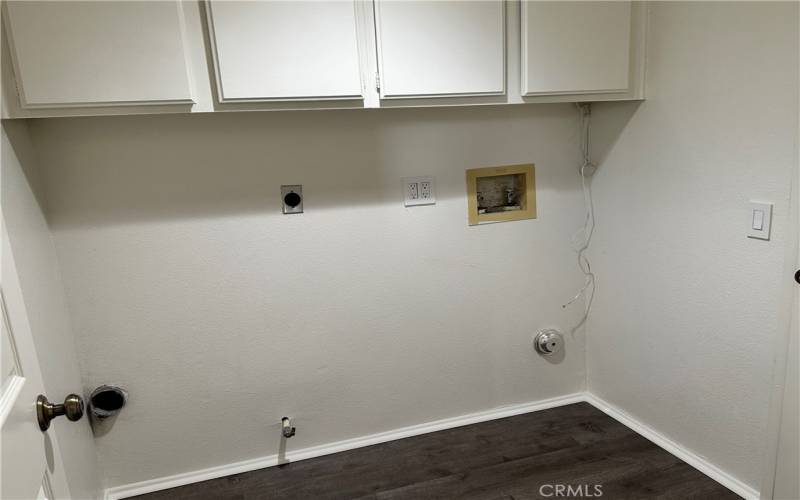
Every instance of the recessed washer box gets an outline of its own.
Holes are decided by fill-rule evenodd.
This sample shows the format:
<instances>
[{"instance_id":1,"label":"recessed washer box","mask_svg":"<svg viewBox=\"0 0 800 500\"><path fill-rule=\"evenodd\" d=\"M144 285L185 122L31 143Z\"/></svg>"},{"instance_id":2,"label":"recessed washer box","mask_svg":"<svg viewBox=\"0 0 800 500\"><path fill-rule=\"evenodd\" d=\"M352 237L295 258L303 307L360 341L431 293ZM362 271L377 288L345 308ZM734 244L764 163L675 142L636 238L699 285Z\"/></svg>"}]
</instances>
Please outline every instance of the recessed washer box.
<instances>
[{"instance_id":1,"label":"recessed washer box","mask_svg":"<svg viewBox=\"0 0 800 500\"><path fill-rule=\"evenodd\" d=\"M533 164L523 164L471 169L466 171L468 206L468 217L469 225L529 219L536 219L535 178Z\"/></svg>"}]
</instances>

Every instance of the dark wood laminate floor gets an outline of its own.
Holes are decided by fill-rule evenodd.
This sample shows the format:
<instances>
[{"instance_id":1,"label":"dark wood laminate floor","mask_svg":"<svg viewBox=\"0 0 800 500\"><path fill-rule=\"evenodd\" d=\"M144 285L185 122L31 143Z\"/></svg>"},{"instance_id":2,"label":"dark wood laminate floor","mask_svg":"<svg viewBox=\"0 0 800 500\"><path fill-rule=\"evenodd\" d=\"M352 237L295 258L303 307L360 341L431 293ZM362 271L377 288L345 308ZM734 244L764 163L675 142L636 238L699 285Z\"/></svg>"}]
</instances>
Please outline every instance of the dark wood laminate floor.
<instances>
[{"instance_id":1,"label":"dark wood laminate floor","mask_svg":"<svg viewBox=\"0 0 800 500\"><path fill-rule=\"evenodd\" d=\"M160 500L347 499L371 500L392 499L522 500L548 498L597 498L593 485L601 485L603 499L734 499L739 497L703 474L588 404L581 403L437 432L284 465L207 481L135 497L140 500ZM589 485L588 492L596 496L546 496L554 492L548 485Z\"/></svg>"}]
</instances>

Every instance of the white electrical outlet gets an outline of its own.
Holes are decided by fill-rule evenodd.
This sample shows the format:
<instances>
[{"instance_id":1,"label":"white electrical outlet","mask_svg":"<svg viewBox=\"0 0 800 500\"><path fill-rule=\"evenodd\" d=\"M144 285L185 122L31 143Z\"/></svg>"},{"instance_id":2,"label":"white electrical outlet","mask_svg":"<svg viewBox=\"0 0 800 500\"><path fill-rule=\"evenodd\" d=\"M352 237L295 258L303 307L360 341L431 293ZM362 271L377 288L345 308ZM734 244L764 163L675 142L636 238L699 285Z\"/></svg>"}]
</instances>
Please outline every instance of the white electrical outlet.
<instances>
[{"instance_id":1,"label":"white electrical outlet","mask_svg":"<svg viewBox=\"0 0 800 500\"><path fill-rule=\"evenodd\" d=\"M412 206L427 205L435 204L435 189L433 177L410 177L403 179L404 197L404 203L406 207Z\"/></svg>"},{"instance_id":2,"label":"white electrical outlet","mask_svg":"<svg viewBox=\"0 0 800 500\"><path fill-rule=\"evenodd\" d=\"M407 188L407 199L412 200L419 200L419 184L416 182L410 182L406 184Z\"/></svg>"},{"instance_id":3,"label":"white electrical outlet","mask_svg":"<svg viewBox=\"0 0 800 500\"><path fill-rule=\"evenodd\" d=\"M432 187L431 182L426 180L419 181L419 190L421 199L430 199L432 195L431 191Z\"/></svg>"}]
</instances>

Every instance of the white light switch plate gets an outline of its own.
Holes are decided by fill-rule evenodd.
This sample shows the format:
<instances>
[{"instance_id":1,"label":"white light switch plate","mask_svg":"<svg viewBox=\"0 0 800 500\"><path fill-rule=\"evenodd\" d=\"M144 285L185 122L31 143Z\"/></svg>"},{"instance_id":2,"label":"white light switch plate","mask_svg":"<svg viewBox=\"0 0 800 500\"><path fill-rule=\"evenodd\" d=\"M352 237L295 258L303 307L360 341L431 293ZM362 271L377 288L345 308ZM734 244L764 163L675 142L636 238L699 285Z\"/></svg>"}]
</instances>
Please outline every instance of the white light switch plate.
<instances>
[{"instance_id":1,"label":"white light switch plate","mask_svg":"<svg viewBox=\"0 0 800 500\"><path fill-rule=\"evenodd\" d=\"M413 177L403 178L404 204L406 207L424 205L432 205L436 203L435 194L435 187L434 178L429 176L422 177Z\"/></svg>"},{"instance_id":2,"label":"white light switch plate","mask_svg":"<svg viewBox=\"0 0 800 500\"><path fill-rule=\"evenodd\" d=\"M750 209L747 222L747 236L750 238L766 240L770 239L773 204L766 202L758 202L750 201Z\"/></svg>"}]
</instances>

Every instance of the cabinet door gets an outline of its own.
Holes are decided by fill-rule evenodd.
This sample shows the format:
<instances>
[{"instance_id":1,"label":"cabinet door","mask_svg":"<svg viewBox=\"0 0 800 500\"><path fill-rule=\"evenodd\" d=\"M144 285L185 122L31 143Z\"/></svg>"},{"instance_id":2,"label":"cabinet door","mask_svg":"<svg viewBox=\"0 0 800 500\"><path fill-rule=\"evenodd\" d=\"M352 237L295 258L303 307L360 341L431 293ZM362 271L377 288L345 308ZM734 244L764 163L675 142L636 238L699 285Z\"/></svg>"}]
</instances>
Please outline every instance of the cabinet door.
<instances>
[{"instance_id":1,"label":"cabinet door","mask_svg":"<svg viewBox=\"0 0 800 500\"><path fill-rule=\"evenodd\" d=\"M418 1L400 0L376 0L376 25L379 55L380 89L382 98L439 96L496 95L505 93L505 6L502 0L483 1L429 0Z\"/></svg>"},{"instance_id":2,"label":"cabinet door","mask_svg":"<svg viewBox=\"0 0 800 500\"><path fill-rule=\"evenodd\" d=\"M192 97L183 34L183 19L179 1L7 1L5 7L6 28L22 108L42 108L148 104L168 104L191 103Z\"/></svg>"},{"instance_id":3,"label":"cabinet door","mask_svg":"<svg viewBox=\"0 0 800 500\"><path fill-rule=\"evenodd\" d=\"M219 98L221 102L346 98L353 99L362 96L354 1L236 1L220 0L207 3L210 31L213 42Z\"/></svg>"},{"instance_id":4,"label":"cabinet door","mask_svg":"<svg viewBox=\"0 0 800 500\"><path fill-rule=\"evenodd\" d=\"M522 95L531 95L626 92L630 85L631 23L631 3L621 1L553 2L522 1Z\"/></svg>"}]
</instances>

